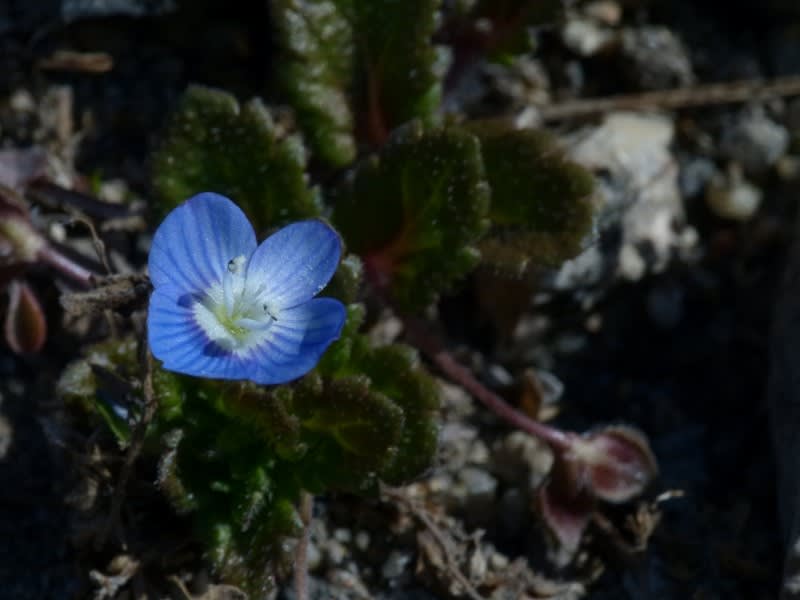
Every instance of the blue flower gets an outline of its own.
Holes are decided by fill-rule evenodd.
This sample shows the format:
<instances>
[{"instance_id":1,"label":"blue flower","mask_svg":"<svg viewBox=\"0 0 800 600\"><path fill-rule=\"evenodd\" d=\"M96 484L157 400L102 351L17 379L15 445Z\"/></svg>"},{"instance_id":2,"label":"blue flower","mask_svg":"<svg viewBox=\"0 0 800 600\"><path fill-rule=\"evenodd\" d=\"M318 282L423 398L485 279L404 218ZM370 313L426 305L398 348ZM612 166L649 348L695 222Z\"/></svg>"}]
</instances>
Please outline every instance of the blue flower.
<instances>
[{"instance_id":1,"label":"blue flower","mask_svg":"<svg viewBox=\"0 0 800 600\"><path fill-rule=\"evenodd\" d=\"M313 368L329 345L339 337L346 315L343 303L331 298L314 298L336 272L341 252L341 242L335 231L321 221L311 220L287 225L257 245L254 230L241 210L227 198L213 193L203 193L191 198L169 214L154 235L148 266L154 289L150 302L147 321L149 345L154 356L162 361L165 369L191 375L219 379L246 379L263 384L279 384L298 378Z\"/></svg>"}]
</instances>

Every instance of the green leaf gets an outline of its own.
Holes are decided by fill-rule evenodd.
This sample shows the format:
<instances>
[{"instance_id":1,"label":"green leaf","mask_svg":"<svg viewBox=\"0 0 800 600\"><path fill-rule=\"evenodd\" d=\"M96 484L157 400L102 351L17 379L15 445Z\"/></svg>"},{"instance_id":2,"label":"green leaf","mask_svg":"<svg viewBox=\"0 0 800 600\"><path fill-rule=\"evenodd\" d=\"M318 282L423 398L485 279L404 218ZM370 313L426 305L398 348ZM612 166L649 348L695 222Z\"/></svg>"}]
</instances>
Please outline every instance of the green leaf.
<instances>
[{"instance_id":1,"label":"green leaf","mask_svg":"<svg viewBox=\"0 0 800 600\"><path fill-rule=\"evenodd\" d=\"M240 107L235 98L225 92L197 86L188 88L172 118L161 145L153 158L153 179L159 202L158 207L163 215L198 192L211 191L225 195L242 207L259 232L290 221L320 215L320 209L317 195L308 187L305 172L306 156L299 136L288 134L282 126L276 123L260 100L254 99Z\"/></svg>"},{"instance_id":2,"label":"green leaf","mask_svg":"<svg viewBox=\"0 0 800 600\"><path fill-rule=\"evenodd\" d=\"M417 121L398 130L379 154L361 164L335 193L333 221L347 241L350 250L360 255L371 283L385 292L404 310L417 310L434 301L439 293L447 289L476 265L479 257L475 244L486 229L489 200L489 190L485 179L478 140L470 133L456 129L441 129L425 132Z\"/></svg>"},{"instance_id":3,"label":"green leaf","mask_svg":"<svg viewBox=\"0 0 800 600\"><path fill-rule=\"evenodd\" d=\"M348 373L354 346L361 337L358 331L365 318L365 307L361 304L349 304L347 308L347 319L338 340L331 345L317 365L316 371L325 376L330 376Z\"/></svg>"},{"instance_id":4,"label":"green leaf","mask_svg":"<svg viewBox=\"0 0 800 600\"><path fill-rule=\"evenodd\" d=\"M435 418L439 407L439 392L433 379L420 367L418 356L414 350L406 346L396 344L366 351L364 346L354 362L371 380L371 387L392 399L401 408L404 419L396 452L378 474L383 481L397 486L419 475L432 464L436 452L438 437L438 426Z\"/></svg>"},{"instance_id":5,"label":"green leaf","mask_svg":"<svg viewBox=\"0 0 800 600\"><path fill-rule=\"evenodd\" d=\"M489 234L479 243L483 261L504 273L520 274L532 266L556 266L579 253L592 227L594 210L591 200L593 179L590 173L569 159L549 134L541 130L517 129L502 121L478 121L465 124L466 129L480 138L483 160L492 195L490 214L493 226Z\"/></svg>"},{"instance_id":6,"label":"green leaf","mask_svg":"<svg viewBox=\"0 0 800 600\"><path fill-rule=\"evenodd\" d=\"M178 418L171 421L171 430L163 436L165 450L159 464L159 486L179 513L191 513L197 534L206 545L208 557L220 577L242 587L257 597L272 587L273 572L288 559L283 543L286 537L297 536L302 528L294 507L301 492L293 470L294 461L281 458L282 451L291 456L290 450L299 450L296 420L285 412L280 394L271 394L250 384L222 383L181 377L176 379L189 397ZM153 379L157 394L162 392Z\"/></svg>"},{"instance_id":7,"label":"green leaf","mask_svg":"<svg viewBox=\"0 0 800 600\"><path fill-rule=\"evenodd\" d=\"M332 357L313 372L291 384L267 387L245 382L214 381L170 373L156 367L153 372L153 389L158 408L148 432L144 452L160 454L157 483L176 511L189 516L218 576L248 591L254 597L262 597L289 563L286 539L299 535L302 526L296 508L303 490L318 493L333 491L373 494L380 479L399 485L429 468L435 452L438 392L431 378L423 371L413 350L399 346L372 348L367 337L356 333L365 315L362 304L349 304L347 325ZM99 344L90 353L94 358L93 368L87 362L70 368L59 384L65 395L98 397L104 392L110 405L132 395L130 389L104 388L98 369L122 381L138 368L136 340ZM108 419L98 403L91 406Z\"/></svg>"},{"instance_id":8,"label":"green leaf","mask_svg":"<svg viewBox=\"0 0 800 600\"><path fill-rule=\"evenodd\" d=\"M302 490L318 493L334 490L361 493L374 491L380 478L396 484L409 479L429 466L435 453L436 427L433 421L439 398L432 380L421 370L412 351L394 346L372 350L365 337L351 332L346 362L333 377L314 372L292 384L270 387L238 382L216 382L180 376L153 379L158 398L186 399L179 409L159 410L157 419L165 420L158 484L178 512L191 514L199 537L205 543L211 563L221 577L256 594L270 585L268 576L288 560L283 539L299 535L300 523L295 509ZM356 330L362 314L361 305L351 305L351 327Z\"/></svg>"},{"instance_id":9,"label":"green leaf","mask_svg":"<svg viewBox=\"0 0 800 600\"><path fill-rule=\"evenodd\" d=\"M290 102L296 110L314 150L322 160L341 167L355 157L354 129L360 139L374 145L381 145L395 127L415 118L431 121L440 103L443 54L432 44L441 0L277 0L272 3L278 40L284 55L279 62L280 82Z\"/></svg>"},{"instance_id":10,"label":"green leaf","mask_svg":"<svg viewBox=\"0 0 800 600\"><path fill-rule=\"evenodd\" d=\"M134 407L136 399L141 400L140 394L129 383L131 378L138 377L137 344L133 337L120 340L110 340L91 346L86 353L86 357L70 363L63 371L56 385L56 393L65 401L79 403L86 411L91 411L99 415L120 444L124 446L129 442L131 433L129 422L123 415Z\"/></svg>"},{"instance_id":11,"label":"green leaf","mask_svg":"<svg viewBox=\"0 0 800 600\"><path fill-rule=\"evenodd\" d=\"M330 379L316 378L312 375L306 378L295 391L294 407L303 425L304 435L309 451L297 465L297 472L305 488L317 493L325 489L355 492L371 490L377 482L376 475L394 456L402 433L404 414L398 404L372 387L369 378L363 375L355 375Z\"/></svg>"},{"instance_id":12,"label":"green leaf","mask_svg":"<svg viewBox=\"0 0 800 600\"><path fill-rule=\"evenodd\" d=\"M438 430L436 417L439 406L439 393L434 381L420 366L417 354L410 348L400 345L372 348L365 336L353 333L349 338L349 362L332 377L307 376L295 388L293 407L302 422L308 452L297 464L296 471L303 478L304 486L310 490L331 489L354 492L367 492L375 489L378 480L397 485L407 482L431 466L437 448Z\"/></svg>"},{"instance_id":13,"label":"green leaf","mask_svg":"<svg viewBox=\"0 0 800 600\"><path fill-rule=\"evenodd\" d=\"M416 118L429 123L439 106L441 95L441 81L444 61L443 56L432 43L432 37L436 30L440 0L340 0L336 3L345 10L352 24L357 55L357 62L354 80L354 103L357 115L364 115L359 127L363 132L362 137L373 144L382 144L393 129Z\"/></svg>"},{"instance_id":14,"label":"green leaf","mask_svg":"<svg viewBox=\"0 0 800 600\"><path fill-rule=\"evenodd\" d=\"M347 254L340 263L336 272L323 291L320 292L320 296L327 296L336 298L346 304L354 303L357 300L362 280L363 265L358 257L352 254Z\"/></svg>"},{"instance_id":15,"label":"green leaf","mask_svg":"<svg viewBox=\"0 0 800 600\"><path fill-rule=\"evenodd\" d=\"M341 167L352 161L356 153L356 146L353 137L354 122L348 94L353 69L354 55L351 25L334 1L275 0L272 4L278 40L285 56L277 62L280 84L304 127L309 143L321 160Z\"/></svg>"}]
</instances>

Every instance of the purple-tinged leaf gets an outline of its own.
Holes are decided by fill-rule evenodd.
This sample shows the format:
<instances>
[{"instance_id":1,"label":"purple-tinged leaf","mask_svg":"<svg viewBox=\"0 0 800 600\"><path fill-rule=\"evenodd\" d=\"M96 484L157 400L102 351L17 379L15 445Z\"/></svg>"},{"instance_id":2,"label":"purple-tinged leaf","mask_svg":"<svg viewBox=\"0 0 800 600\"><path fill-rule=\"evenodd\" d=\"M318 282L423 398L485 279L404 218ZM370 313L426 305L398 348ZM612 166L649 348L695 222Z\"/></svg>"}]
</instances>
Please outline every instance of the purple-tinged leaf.
<instances>
[{"instance_id":1,"label":"purple-tinged leaf","mask_svg":"<svg viewBox=\"0 0 800 600\"><path fill-rule=\"evenodd\" d=\"M553 557L555 562L561 566L568 564L574 557L598 500L616 503L625 502L641 494L658 472L658 466L644 434L629 426L613 426L604 428L579 436L572 436L569 450L554 453L555 458L548 482L539 490L538 505L543 521L557 542Z\"/></svg>"},{"instance_id":2,"label":"purple-tinged leaf","mask_svg":"<svg viewBox=\"0 0 800 600\"><path fill-rule=\"evenodd\" d=\"M573 450L574 461L581 467L585 485L595 497L609 502L618 503L626 502L642 493L658 472L658 466L655 458L643 433L629 426L610 426L586 434L575 443Z\"/></svg>"},{"instance_id":3,"label":"purple-tinged leaf","mask_svg":"<svg viewBox=\"0 0 800 600\"><path fill-rule=\"evenodd\" d=\"M17 280L13 280L8 287L9 295L9 303L6 315L5 326L5 339L11 349L18 354L35 353L41 349L46 339L47 331L46 320L41 306L33 290L24 282Z\"/></svg>"},{"instance_id":4,"label":"purple-tinged leaf","mask_svg":"<svg viewBox=\"0 0 800 600\"><path fill-rule=\"evenodd\" d=\"M35 146L24 149L14 149L0 150L0 184L17 191L21 190L30 182L44 174L47 166L47 157L44 149Z\"/></svg>"},{"instance_id":5,"label":"purple-tinged leaf","mask_svg":"<svg viewBox=\"0 0 800 600\"><path fill-rule=\"evenodd\" d=\"M538 492L538 507L542 518L548 530L556 542L552 558L557 565L564 566L572 560L579 546L595 505L595 500L586 488L581 485L581 478L578 471L578 466L573 462L556 453L549 480Z\"/></svg>"}]
</instances>

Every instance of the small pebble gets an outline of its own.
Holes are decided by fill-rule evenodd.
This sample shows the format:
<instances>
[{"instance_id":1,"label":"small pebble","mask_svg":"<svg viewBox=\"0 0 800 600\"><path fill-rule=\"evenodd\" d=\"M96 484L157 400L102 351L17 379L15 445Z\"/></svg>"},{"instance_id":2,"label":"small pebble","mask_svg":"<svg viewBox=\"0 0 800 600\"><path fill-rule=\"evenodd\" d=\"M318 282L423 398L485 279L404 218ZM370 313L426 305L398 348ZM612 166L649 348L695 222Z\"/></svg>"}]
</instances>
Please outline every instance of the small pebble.
<instances>
[{"instance_id":1,"label":"small pebble","mask_svg":"<svg viewBox=\"0 0 800 600\"><path fill-rule=\"evenodd\" d=\"M328 562L332 565L339 565L344 561L347 554L347 549L339 542L334 539L328 541L325 546Z\"/></svg>"},{"instance_id":2,"label":"small pebble","mask_svg":"<svg viewBox=\"0 0 800 600\"><path fill-rule=\"evenodd\" d=\"M349 529L343 528L336 528L333 533L333 537L338 541L344 543L349 543L352 538L352 533Z\"/></svg>"},{"instance_id":3,"label":"small pebble","mask_svg":"<svg viewBox=\"0 0 800 600\"><path fill-rule=\"evenodd\" d=\"M727 159L735 161L748 173L760 173L775 164L785 153L789 145L790 137L786 128L772 120L766 115L764 109L760 108L751 109L738 116L735 122L723 129L719 145L721 155Z\"/></svg>"},{"instance_id":4,"label":"small pebble","mask_svg":"<svg viewBox=\"0 0 800 600\"><path fill-rule=\"evenodd\" d=\"M370 536L368 532L364 531L359 531L355 537L355 545L357 549L363 552L367 551L369 547L370 543Z\"/></svg>"},{"instance_id":5,"label":"small pebble","mask_svg":"<svg viewBox=\"0 0 800 600\"><path fill-rule=\"evenodd\" d=\"M487 561L485 556L481 549L477 548L470 557L469 564L469 574L471 580L480 582L485 578L487 570Z\"/></svg>"},{"instance_id":6,"label":"small pebble","mask_svg":"<svg viewBox=\"0 0 800 600\"><path fill-rule=\"evenodd\" d=\"M491 510L494 502L498 484L497 480L485 470L473 467L466 467L458 473L459 481L464 490L464 508L468 520L475 524L481 524L489 522L494 516Z\"/></svg>"},{"instance_id":7,"label":"small pebble","mask_svg":"<svg viewBox=\"0 0 800 600\"><path fill-rule=\"evenodd\" d=\"M12 93L9 99L9 105L11 109L17 112L34 112L36 108L36 102L32 95L28 90L22 89L18 89Z\"/></svg>"},{"instance_id":8,"label":"small pebble","mask_svg":"<svg viewBox=\"0 0 800 600\"><path fill-rule=\"evenodd\" d=\"M488 447L483 441L478 439L470 446L467 457L467 461L471 464L476 465L484 465L488 463L490 455Z\"/></svg>"},{"instance_id":9,"label":"small pebble","mask_svg":"<svg viewBox=\"0 0 800 600\"><path fill-rule=\"evenodd\" d=\"M694 76L688 52L681 40L667 28L658 26L646 26L638 28L628 28L622 32L622 49L629 78L633 84L644 90L660 90L687 86L694 82Z\"/></svg>"},{"instance_id":10,"label":"small pebble","mask_svg":"<svg viewBox=\"0 0 800 600\"><path fill-rule=\"evenodd\" d=\"M550 470L553 458L551 450L543 442L532 436L520 431L510 432L503 440L493 445L492 460L492 470L503 482L512 485L526 485L531 489L536 489Z\"/></svg>"},{"instance_id":11,"label":"small pebble","mask_svg":"<svg viewBox=\"0 0 800 600\"><path fill-rule=\"evenodd\" d=\"M509 559L504 555L498 552L493 552L490 557L489 561L490 569L499 571L503 570L508 567L509 563Z\"/></svg>"},{"instance_id":12,"label":"small pebble","mask_svg":"<svg viewBox=\"0 0 800 600\"><path fill-rule=\"evenodd\" d=\"M713 212L721 217L738 221L747 221L754 216L761 204L762 198L761 190L745 180L737 170L733 169L727 176L720 174L712 179L706 194L706 202Z\"/></svg>"},{"instance_id":13,"label":"small pebble","mask_svg":"<svg viewBox=\"0 0 800 600\"><path fill-rule=\"evenodd\" d=\"M694 157L681 165L679 177L679 185L681 193L685 198L691 198L697 196L703 192L709 182L716 172L716 166L710 159L703 157Z\"/></svg>"},{"instance_id":14,"label":"small pebble","mask_svg":"<svg viewBox=\"0 0 800 600\"><path fill-rule=\"evenodd\" d=\"M605 25L614 26L618 25L622 17L622 9L619 3L612 0L595 0L586 4L583 8L583 12L589 17Z\"/></svg>"},{"instance_id":15,"label":"small pebble","mask_svg":"<svg viewBox=\"0 0 800 600\"><path fill-rule=\"evenodd\" d=\"M391 580L399 577L403 574L411 560L411 553L395 550L394 549L388 556L381 569L381 573L384 579Z\"/></svg>"},{"instance_id":16,"label":"small pebble","mask_svg":"<svg viewBox=\"0 0 800 600\"><path fill-rule=\"evenodd\" d=\"M313 541L309 541L306 552L306 556L307 566L309 571L313 571L317 569L320 565L322 561L322 556L320 551L316 544L313 543Z\"/></svg>"},{"instance_id":17,"label":"small pebble","mask_svg":"<svg viewBox=\"0 0 800 600\"><path fill-rule=\"evenodd\" d=\"M506 368L498 364L493 364L489 366L487 374L491 384L499 386L511 386L514 382L513 377Z\"/></svg>"},{"instance_id":18,"label":"small pebble","mask_svg":"<svg viewBox=\"0 0 800 600\"><path fill-rule=\"evenodd\" d=\"M604 27L595 21L588 19L573 18L569 20L562 31L562 39L565 46L580 56L587 57L594 55L610 44L614 38L614 32Z\"/></svg>"}]
</instances>

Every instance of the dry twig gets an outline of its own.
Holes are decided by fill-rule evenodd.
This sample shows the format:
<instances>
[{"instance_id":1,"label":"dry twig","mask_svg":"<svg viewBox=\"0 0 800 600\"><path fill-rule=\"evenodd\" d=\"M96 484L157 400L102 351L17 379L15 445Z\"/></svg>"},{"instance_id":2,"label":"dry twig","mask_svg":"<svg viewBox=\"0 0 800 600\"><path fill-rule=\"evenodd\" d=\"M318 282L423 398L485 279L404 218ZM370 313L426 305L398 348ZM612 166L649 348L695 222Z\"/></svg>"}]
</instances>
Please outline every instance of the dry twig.
<instances>
[{"instance_id":1,"label":"dry twig","mask_svg":"<svg viewBox=\"0 0 800 600\"><path fill-rule=\"evenodd\" d=\"M619 110L676 109L721 104L760 101L772 98L800 95L800 76L786 76L767 81L761 80L746 80L640 93L599 98L580 99L539 107L538 116L545 122L559 121L596 115Z\"/></svg>"},{"instance_id":2,"label":"dry twig","mask_svg":"<svg viewBox=\"0 0 800 600\"><path fill-rule=\"evenodd\" d=\"M134 428L118 481L112 497L111 508L106 522L94 545L99 549L104 545L112 528L118 523L121 508L125 495L127 485L133 470L133 466L143 447L146 431L155 414L156 404L153 387L153 358L145 347L142 353L143 377L143 389L144 405L142 414Z\"/></svg>"},{"instance_id":3,"label":"dry twig","mask_svg":"<svg viewBox=\"0 0 800 600\"><path fill-rule=\"evenodd\" d=\"M430 514L426 509L410 498L402 490L383 485L380 490L383 496L394 501L405 509L421 523L440 548L445 560L449 575L461 586L467 596L473 600L486 600L478 592L461 569L452 551L452 542L436 523Z\"/></svg>"}]
</instances>

